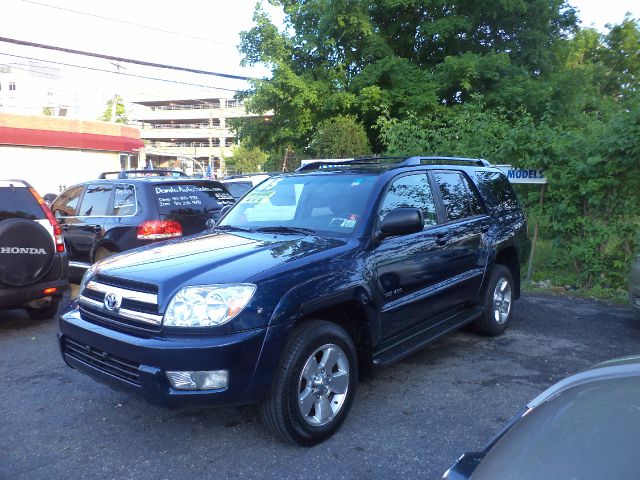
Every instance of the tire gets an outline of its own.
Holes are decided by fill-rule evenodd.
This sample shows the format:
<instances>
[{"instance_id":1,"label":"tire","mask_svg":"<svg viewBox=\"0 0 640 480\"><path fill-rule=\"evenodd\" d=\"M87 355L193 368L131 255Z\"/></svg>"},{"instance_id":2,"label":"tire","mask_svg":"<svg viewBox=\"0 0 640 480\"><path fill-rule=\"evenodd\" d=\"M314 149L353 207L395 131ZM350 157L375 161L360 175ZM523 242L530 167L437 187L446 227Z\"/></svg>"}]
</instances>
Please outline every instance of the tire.
<instances>
[{"instance_id":1,"label":"tire","mask_svg":"<svg viewBox=\"0 0 640 480\"><path fill-rule=\"evenodd\" d=\"M115 251L107 249L106 247L100 247L95 251L93 259L93 263L95 263L116 253Z\"/></svg>"},{"instance_id":2,"label":"tire","mask_svg":"<svg viewBox=\"0 0 640 480\"><path fill-rule=\"evenodd\" d=\"M503 265L495 264L492 270L485 290L482 297L482 304L484 308L482 316L474 322L473 326L477 332L485 335L494 336L502 334L508 326L512 318L514 297L514 283L511 273L508 268Z\"/></svg>"},{"instance_id":3,"label":"tire","mask_svg":"<svg viewBox=\"0 0 640 480\"><path fill-rule=\"evenodd\" d=\"M52 318L56 316L60 303L60 299L55 298L51 300L51 302L47 307L39 308L27 307L26 311L29 317L33 320L44 320Z\"/></svg>"},{"instance_id":4,"label":"tire","mask_svg":"<svg viewBox=\"0 0 640 480\"><path fill-rule=\"evenodd\" d=\"M35 221L18 218L13 218L0 221L0 283L15 287L21 287L36 283L48 273L53 263L56 254L54 242L50 233L41 225Z\"/></svg>"},{"instance_id":5,"label":"tire","mask_svg":"<svg viewBox=\"0 0 640 480\"><path fill-rule=\"evenodd\" d=\"M335 433L344 421L353 402L356 389L358 375L357 354L353 341L347 332L337 324L320 320L312 320L295 327L286 345L270 391L260 407L262 421L274 436L285 442L294 443L305 446L310 446L320 443ZM324 371L323 364L328 368Z\"/></svg>"}]
</instances>

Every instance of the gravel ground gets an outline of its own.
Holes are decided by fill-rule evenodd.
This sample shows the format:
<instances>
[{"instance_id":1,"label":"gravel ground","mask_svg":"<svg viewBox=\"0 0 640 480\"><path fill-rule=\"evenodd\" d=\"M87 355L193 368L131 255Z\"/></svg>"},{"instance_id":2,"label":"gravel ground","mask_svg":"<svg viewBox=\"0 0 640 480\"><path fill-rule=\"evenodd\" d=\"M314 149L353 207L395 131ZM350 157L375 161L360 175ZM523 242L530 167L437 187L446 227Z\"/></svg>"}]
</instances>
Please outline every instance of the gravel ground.
<instances>
[{"instance_id":1,"label":"gravel ground","mask_svg":"<svg viewBox=\"0 0 640 480\"><path fill-rule=\"evenodd\" d=\"M547 386L594 363L640 352L640 318L630 308L586 300L540 295L525 295L516 305L514 320L507 333L497 338L484 338L463 330L445 338L393 366L377 371L373 377L359 383L356 401L344 426L334 437L314 448L300 448L281 444L270 437L260 423L255 408L165 410L112 390L65 366L56 345L57 321L32 322L21 311L0 311L0 376L5 384L0 389L0 478L40 479L69 478L159 479L164 478L325 478L338 479L439 478L460 453L480 448L511 416Z\"/></svg>"}]
</instances>

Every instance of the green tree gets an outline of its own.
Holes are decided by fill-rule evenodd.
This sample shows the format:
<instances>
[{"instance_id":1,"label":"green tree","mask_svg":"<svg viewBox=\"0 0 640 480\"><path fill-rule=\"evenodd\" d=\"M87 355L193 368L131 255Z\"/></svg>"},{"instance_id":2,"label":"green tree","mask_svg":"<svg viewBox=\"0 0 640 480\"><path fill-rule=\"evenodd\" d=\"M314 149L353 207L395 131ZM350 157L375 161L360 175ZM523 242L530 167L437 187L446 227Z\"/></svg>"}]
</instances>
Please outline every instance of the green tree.
<instances>
[{"instance_id":1,"label":"green tree","mask_svg":"<svg viewBox=\"0 0 640 480\"><path fill-rule=\"evenodd\" d=\"M337 116L330 119L324 120L319 123L310 143L310 149L311 153L319 157L330 158L347 158L367 155L371 153L371 147L364 126L352 116Z\"/></svg>"},{"instance_id":2,"label":"green tree","mask_svg":"<svg viewBox=\"0 0 640 480\"><path fill-rule=\"evenodd\" d=\"M233 146L232 152L232 156L225 157L225 163L228 169L234 170L238 173L253 173L260 172L267 161L268 157L266 153L257 148L249 148L242 145Z\"/></svg>"},{"instance_id":3,"label":"green tree","mask_svg":"<svg viewBox=\"0 0 640 480\"><path fill-rule=\"evenodd\" d=\"M107 121L112 121L112 111L114 103L114 100L116 101L115 120L116 123L127 123L128 119L126 110L123 99L120 95L116 95L114 99L111 99L107 101L106 108L103 114L98 120Z\"/></svg>"}]
</instances>

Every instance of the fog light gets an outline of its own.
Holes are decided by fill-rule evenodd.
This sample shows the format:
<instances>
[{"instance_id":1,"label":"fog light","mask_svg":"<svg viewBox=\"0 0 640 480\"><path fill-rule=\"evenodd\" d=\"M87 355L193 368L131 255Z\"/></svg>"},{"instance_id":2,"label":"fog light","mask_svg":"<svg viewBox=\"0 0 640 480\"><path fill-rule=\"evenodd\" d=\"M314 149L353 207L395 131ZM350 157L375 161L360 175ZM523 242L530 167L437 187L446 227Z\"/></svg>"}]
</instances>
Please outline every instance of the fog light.
<instances>
[{"instance_id":1,"label":"fog light","mask_svg":"<svg viewBox=\"0 0 640 480\"><path fill-rule=\"evenodd\" d=\"M182 390L205 390L226 388L228 385L228 379L229 375L227 370L216 370L212 371L167 371L166 374L171 384L175 389Z\"/></svg>"}]
</instances>

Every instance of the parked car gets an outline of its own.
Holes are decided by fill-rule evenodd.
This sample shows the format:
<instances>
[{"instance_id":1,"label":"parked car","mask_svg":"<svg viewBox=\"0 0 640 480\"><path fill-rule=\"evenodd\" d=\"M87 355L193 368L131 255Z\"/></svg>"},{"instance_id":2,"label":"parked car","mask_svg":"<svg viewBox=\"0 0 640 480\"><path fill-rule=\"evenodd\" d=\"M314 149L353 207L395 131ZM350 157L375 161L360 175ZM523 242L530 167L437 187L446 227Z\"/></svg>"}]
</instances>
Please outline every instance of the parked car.
<instances>
[{"instance_id":1,"label":"parked car","mask_svg":"<svg viewBox=\"0 0 640 480\"><path fill-rule=\"evenodd\" d=\"M220 216L223 207L234 203L233 198L218 181L190 179L181 172L162 170L130 170L122 172L105 172L97 179L73 186L58 196L51 207L62 228L68 250L73 280L79 281L85 270L93 263L114 254L161 240L199 233L213 226Z\"/></svg>"},{"instance_id":2,"label":"parked car","mask_svg":"<svg viewBox=\"0 0 640 480\"><path fill-rule=\"evenodd\" d=\"M270 177L270 175L264 174L257 175L239 176L229 177L221 181L221 182L229 191L236 201L238 200L254 187Z\"/></svg>"},{"instance_id":3,"label":"parked car","mask_svg":"<svg viewBox=\"0 0 640 480\"><path fill-rule=\"evenodd\" d=\"M511 420L487 446L478 452L466 453L445 473L443 478L449 480L517 479L521 480L562 479L599 480L603 479L634 480L638 478L640 416L638 402L640 395L640 356L604 362L576 375L571 376L555 384L533 400Z\"/></svg>"},{"instance_id":4,"label":"parked car","mask_svg":"<svg viewBox=\"0 0 640 480\"><path fill-rule=\"evenodd\" d=\"M640 256L639 254L633 262L632 262L630 275L629 278L629 298L631 305L635 307L638 312L640 312Z\"/></svg>"},{"instance_id":5,"label":"parked car","mask_svg":"<svg viewBox=\"0 0 640 480\"><path fill-rule=\"evenodd\" d=\"M79 300L61 318L60 345L67 364L119 389L142 395L151 402L173 406L193 404L225 405L261 402L262 420L278 438L306 445L316 444L333 434L343 422L354 399L359 371L396 362L445 334L470 323L483 334L498 335L506 329L513 315L513 304L520 294L520 268L530 249L525 218L505 174L484 160L414 157L403 159L363 159L328 165L310 164L293 174L272 177L254 188L228 211L211 234L169 242L106 259L88 270L81 284Z\"/></svg>"},{"instance_id":6,"label":"parked car","mask_svg":"<svg viewBox=\"0 0 640 480\"><path fill-rule=\"evenodd\" d=\"M60 227L45 202L27 182L19 180L0 180L0 309L11 309L24 308L31 319L45 319L55 317L61 298L68 285L68 262Z\"/></svg>"}]
</instances>

